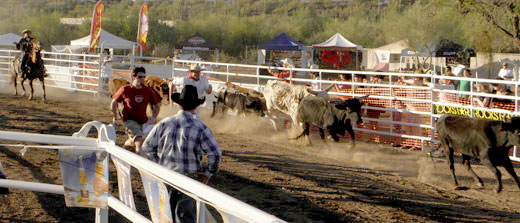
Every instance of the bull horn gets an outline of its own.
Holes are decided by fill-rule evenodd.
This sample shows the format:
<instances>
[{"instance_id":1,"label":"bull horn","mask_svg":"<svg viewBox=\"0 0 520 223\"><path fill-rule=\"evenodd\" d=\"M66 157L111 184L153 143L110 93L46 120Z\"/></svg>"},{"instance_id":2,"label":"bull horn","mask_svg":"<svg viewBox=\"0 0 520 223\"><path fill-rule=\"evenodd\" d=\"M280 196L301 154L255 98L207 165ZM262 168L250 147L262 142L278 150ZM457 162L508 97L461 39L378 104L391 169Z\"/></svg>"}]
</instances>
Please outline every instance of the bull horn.
<instances>
[{"instance_id":1,"label":"bull horn","mask_svg":"<svg viewBox=\"0 0 520 223\"><path fill-rule=\"evenodd\" d=\"M358 100L362 100L366 99L369 95L364 95L366 96L362 96L357 98Z\"/></svg>"},{"instance_id":2,"label":"bull horn","mask_svg":"<svg viewBox=\"0 0 520 223\"><path fill-rule=\"evenodd\" d=\"M318 96L318 92L313 90L309 88L307 88L307 91L311 94L316 95L314 96Z\"/></svg>"},{"instance_id":3,"label":"bull horn","mask_svg":"<svg viewBox=\"0 0 520 223\"><path fill-rule=\"evenodd\" d=\"M174 84L173 86L173 79L172 81L168 81L169 92L168 95L168 101L170 102L169 105L170 103L170 108L173 108L173 101L171 100L171 96L173 93Z\"/></svg>"},{"instance_id":4,"label":"bull horn","mask_svg":"<svg viewBox=\"0 0 520 223\"><path fill-rule=\"evenodd\" d=\"M334 86L334 84L329 85L328 87L323 90L323 91L327 92L331 90Z\"/></svg>"}]
</instances>

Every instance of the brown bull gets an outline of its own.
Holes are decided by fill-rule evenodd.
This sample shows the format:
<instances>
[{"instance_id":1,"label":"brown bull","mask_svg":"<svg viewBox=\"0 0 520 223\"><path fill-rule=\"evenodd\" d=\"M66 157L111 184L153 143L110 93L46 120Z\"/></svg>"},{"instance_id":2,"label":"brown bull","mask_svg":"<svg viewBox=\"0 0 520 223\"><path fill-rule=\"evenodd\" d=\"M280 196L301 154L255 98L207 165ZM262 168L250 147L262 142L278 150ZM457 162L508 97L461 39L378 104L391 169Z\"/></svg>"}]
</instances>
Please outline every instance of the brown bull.
<instances>
[{"instance_id":1,"label":"brown bull","mask_svg":"<svg viewBox=\"0 0 520 223\"><path fill-rule=\"evenodd\" d=\"M458 182L454 170L454 160L453 158L454 152L462 153L463 164L470 173L479 187L483 187L483 182L479 176L471 169L470 161L471 157L476 157L494 173L498 184L496 190L497 194L502 191L501 173L496 167L501 164L511 176L520 189L520 183L508 154L510 149L514 146L520 146L520 138L519 134L520 126L520 117L515 117L504 122L498 121L475 119L464 117L449 115L443 115L437 122L437 130L441 145L448 157L448 162L456 189L458 189Z\"/></svg>"},{"instance_id":2,"label":"brown bull","mask_svg":"<svg viewBox=\"0 0 520 223\"><path fill-rule=\"evenodd\" d=\"M115 95L115 94L120 88L130 84L130 83L128 80L124 79L113 78L115 79L109 79L108 83L108 87L111 95Z\"/></svg>"},{"instance_id":3,"label":"brown bull","mask_svg":"<svg viewBox=\"0 0 520 223\"><path fill-rule=\"evenodd\" d=\"M168 96L169 94L169 81L155 76L146 76L144 85L153 89L156 94L162 99L169 101L170 97ZM129 80L116 78L114 79L109 79L108 85L111 95L113 95L122 87L130 84Z\"/></svg>"}]
</instances>

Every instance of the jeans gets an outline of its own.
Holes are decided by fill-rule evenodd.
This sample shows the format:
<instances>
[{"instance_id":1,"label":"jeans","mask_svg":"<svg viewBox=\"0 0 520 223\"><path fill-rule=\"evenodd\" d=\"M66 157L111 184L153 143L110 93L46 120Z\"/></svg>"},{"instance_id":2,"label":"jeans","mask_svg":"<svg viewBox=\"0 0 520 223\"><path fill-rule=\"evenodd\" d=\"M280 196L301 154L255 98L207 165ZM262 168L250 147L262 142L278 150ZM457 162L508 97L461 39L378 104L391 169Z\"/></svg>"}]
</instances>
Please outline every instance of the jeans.
<instances>
[{"instance_id":1,"label":"jeans","mask_svg":"<svg viewBox=\"0 0 520 223\"><path fill-rule=\"evenodd\" d=\"M23 52L21 54L21 61L20 66L22 73L25 73L26 72L26 68L27 62L29 58L27 57L29 57L28 54L27 54Z\"/></svg>"}]
</instances>

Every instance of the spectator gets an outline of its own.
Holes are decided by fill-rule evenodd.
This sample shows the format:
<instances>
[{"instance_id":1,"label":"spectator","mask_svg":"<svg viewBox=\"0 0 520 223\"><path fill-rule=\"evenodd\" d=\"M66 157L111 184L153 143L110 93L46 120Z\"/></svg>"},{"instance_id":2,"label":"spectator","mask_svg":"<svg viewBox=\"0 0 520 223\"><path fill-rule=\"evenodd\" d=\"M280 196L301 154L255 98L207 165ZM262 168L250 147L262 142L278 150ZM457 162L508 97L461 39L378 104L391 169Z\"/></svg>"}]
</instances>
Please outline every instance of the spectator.
<instances>
[{"instance_id":1,"label":"spectator","mask_svg":"<svg viewBox=\"0 0 520 223\"><path fill-rule=\"evenodd\" d=\"M452 73L452 69L451 66L447 66L446 69L445 75L448 76L456 76Z\"/></svg>"},{"instance_id":2,"label":"spectator","mask_svg":"<svg viewBox=\"0 0 520 223\"><path fill-rule=\"evenodd\" d=\"M380 75L374 75L372 78L372 83L375 84L382 84L383 82L383 77Z\"/></svg>"},{"instance_id":3,"label":"spectator","mask_svg":"<svg viewBox=\"0 0 520 223\"><path fill-rule=\"evenodd\" d=\"M392 114L392 121L399 122L402 120L404 114L402 112L398 111L393 111ZM404 110L406 109L406 105L402 101L398 100L393 100L393 107L398 110ZM392 146L395 147L400 147L402 146L403 138L401 137L394 137L393 140ZM398 134L402 133L402 125L400 124L393 124L393 132ZM398 77L397 81L392 84L394 85L407 85L405 84L403 76L398 76ZM398 97L399 96L403 96L401 91L400 93L396 93ZM396 89L394 87L394 94Z\"/></svg>"},{"instance_id":4,"label":"spectator","mask_svg":"<svg viewBox=\"0 0 520 223\"><path fill-rule=\"evenodd\" d=\"M354 77L354 82L361 83L367 83L367 80L365 75L357 74L355 74ZM362 85L354 85L354 90L359 89L361 89L365 87Z\"/></svg>"},{"instance_id":5,"label":"spectator","mask_svg":"<svg viewBox=\"0 0 520 223\"><path fill-rule=\"evenodd\" d=\"M155 123L159 110L159 104L160 100L156 93L150 88L144 85L146 74L145 68L141 67L135 67L132 73L132 84L122 87L113 95L113 99L111 103L111 108L113 115L113 123L115 127L119 123L118 114L118 103L123 103L123 108L120 116L129 138L124 145L125 148L132 148L135 143L136 154L139 152L143 141L144 134L142 130L144 123ZM151 104L152 110L152 117L148 118L146 111L148 104Z\"/></svg>"},{"instance_id":6,"label":"spectator","mask_svg":"<svg viewBox=\"0 0 520 223\"><path fill-rule=\"evenodd\" d=\"M113 62L108 49L105 49L101 55L100 58L100 63L102 68L100 77L102 81L103 84L102 85L104 91L108 91L108 81L111 77L112 79L112 66Z\"/></svg>"},{"instance_id":7,"label":"spectator","mask_svg":"<svg viewBox=\"0 0 520 223\"><path fill-rule=\"evenodd\" d=\"M474 96L473 99L474 105L480 107L489 107L490 105L491 99L490 97L478 96ZM480 83L476 83L475 86L475 91L479 93L489 93L489 91L487 88L487 86Z\"/></svg>"},{"instance_id":8,"label":"spectator","mask_svg":"<svg viewBox=\"0 0 520 223\"><path fill-rule=\"evenodd\" d=\"M285 70L278 72L276 72L272 71L269 67L268 71L270 74L278 78L282 79L286 80L285 79L289 78L291 74L290 70ZM282 66L285 68L293 68L294 66L292 61L290 58L286 58L282 60Z\"/></svg>"},{"instance_id":9,"label":"spectator","mask_svg":"<svg viewBox=\"0 0 520 223\"><path fill-rule=\"evenodd\" d=\"M418 123L418 120L421 120L422 116L415 114L405 113L401 115L405 120L405 122L410 123ZM415 77L412 79L407 80L403 78L403 83L414 86L424 86L423 78L419 77ZM418 103L411 101L405 101L403 102L405 110L412 111L416 111L420 110ZM411 142L407 142L408 145L401 146L401 148L406 149L420 150L421 145L419 140L412 140ZM407 132L409 134L418 135L422 135L422 128L418 126L404 126L408 127ZM414 89L407 89L406 91L408 95L412 94L415 98L416 90ZM422 71L416 69L415 74L422 74Z\"/></svg>"},{"instance_id":10,"label":"spectator","mask_svg":"<svg viewBox=\"0 0 520 223\"><path fill-rule=\"evenodd\" d=\"M351 88L351 85L349 84L336 84L337 91L343 91L347 90ZM347 79L346 74L342 73L341 73L339 77L338 81L345 82L351 82Z\"/></svg>"},{"instance_id":11,"label":"spectator","mask_svg":"<svg viewBox=\"0 0 520 223\"><path fill-rule=\"evenodd\" d=\"M319 73L317 72L310 72L311 78L312 79L311 83L311 89L316 90L321 90L320 84L319 79L320 81ZM314 64L313 64L308 68L311 69L317 69L319 68L318 65Z\"/></svg>"},{"instance_id":12,"label":"spectator","mask_svg":"<svg viewBox=\"0 0 520 223\"><path fill-rule=\"evenodd\" d=\"M412 79L405 79L403 78L402 80L405 84L415 86L424 86L423 79L420 77L415 77ZM423 73L419 70L417 70L413 73L417 74L421 74Z\"/></svg>"},{"instance_id":13,"label":"spectator","mask_svg":"<svg viewBox=\"0 0 520 223\"><path fill-rule=\"evenodd\" d=\"M421 77L415 77L412 79L404 79L403 77L402 82L405 83L406 85L419 86L424 86L423 79L422 81Z\"/></svg>"},{"instance_id":14,"label":"spectator","mask_svg":"<svg viewBox=\"0 0 520 223\"><path fill-rule=\"evenodd\" d=\"M466 91L466 92L471 90L471 84L470 80L460 80L458 90L461 91ZM471 76L471 72L470 69L465 68L463 72L463 77L468 78L472 77ZM461 98L467 98L470 96L466 94L459 94L458 96Z\"/></svg>"},{"instance_id":15,"label":"spectator","mask_svg":"<svg viewBox=\"0 0 520 223\"><path fill-rule=\"evenodd\" d=\"M441 91L445 89L448 90L455 90L455 87L450 79L441 79L439 80L439 84L435 84L428 81L427 78L423 78L423 82L428 86L434 89L438 89L442 90L438 93L438 98L434 98L434 101L445 102L449 102L452 94L443 91ZM443 76L447 76L451 73L447 73Z\"/></svg>"},{"instance_id":16,"label":"spectator","mask_svg":"<svg viewBox=\"0 0 520 223\"><path fill-rule=\"evenodd\" d=\"M173 80L173 84L177 87L183 88L188 85L191 85L196 87L199 99L204 99L205 95L209 95L212 91L212 86L209 84L207 76L201 75L201 67L197 64L192 64L188 72L190 74L186 77L184 77L178 78ZM195 113L198 118L200 111L200 107L198 107Z\"/></svg>"},{"instance_id":17,"label":"spectator","mask_svg":"<svg viewBox=\"0 0 520 223\"><path fill-rule=\"evenodd\" d=\"M393 100L393 104L395 109L398 110L405 110L406 108L405 104L402 101L398 100ZM392 121L397 122L401 122L403 114L399 111L393 111L392 114ZM400 147L402 146L403 138L401 137L395 137L392 144L393 147ZM402 128L401 124L393 124L393 133L400 134L402 133Z\"/></svg>"},{"instance_id":18,"label":"spectator","mask_svg":"<svg viewBox=\"0 0 520 223\"><path fill-rule=\"evenodd\" d=\"M502 67L497 75L501 78L505 80L513 80L514 76L512 69L509 69L509 68L508 64L504 62L502 65Z\"/></svg>"},{"instance_id":19,"label":"spectator","mask_svg":"<svg viewBox=\"0 0 520 223\"><path fill-rule=\"evenodd\" d=\"M514 95L512 91L505 86L506 85L496 83L492 83L491 85L493 89L491 93L499 95ZM506 103L511 103L512 101L511 99L495 98L492 99L493 102ZM498 80L502 80L500 77Z\"/></svg>"},{"instance_id":20,"label":"spectator","mask_svg":"<svg viewBox=\"0 0 520 223\"><path fill-rule=\"evenodd\" d=\"M385 113L385 110L367 109L367 117L372 119L376 119L376 120L380 118L381 114ZM371 107L378 107L382 108L381 101L380 99L375 99L367 100L367 105ZM369 126L370 130L374 130L375 131L379 130L379 126L377 121L369 121ZM380 84L382 83L382 79L380 75L374 75L371 83L376 84ZM375 134L371 133L370 136L371 140L375 142L380 142L380 138L379 138L378 134ZM371 90L375 91L378 88L374 87ZM376 95L380 95L376 92L370 92Z\"/></svg>"},{"instance_id":21,"label":"spectator","mask_svg":"<svg viewBox=\"0 0 520 223\"><path fill-rule=\"evenodd\" d=\"M396 82L395 81L395 85L406 85L406 83L404 81L404 77L402 76L398 76L398 78Z\"/></svg>"},{"instance_id":22,"label":"spectator","mask_svg":"<svg viewBox=\"0 0 520 223\"><path fill-rule=\"evenodd\" d=\"M365 75L359 74L354 74L354 81L352 82L363 83L367 83L367 77L366 79ZM362 85L354 85L354 91L355 93L356 89L361 89L366 87Z\"/></svg>"},{"instance_id":23,"label":"spectator","mask_svg":"<svg viewBox=\"0 0 520 223\"><path fill-rule=\"evenodd\" d=\"M363 83L367 83L367 80L365 75L357 74L355 74L354 77L354 82Z\"/></svg>"},{"instance_id":24,"label":"spectator","mask_svg":"<svg viewBox=\"0 0 520 223\"><path fill-rule=\"evenodd\" d=\"M197 93L197 88L191 85L187 85L183 88L181 93L175 93L171 96L173 101L180 105L181 109L177 114L162 120L153 128L143 145L142 155L151 160L176 172L195 179L207 184L209 180L218 170L219 164L221 159L222 153L210 129L198 119L193 116L198 106L204 103L204 99L200 99ZM172 213L179 217L180 222L196 222L196 204L194 200L173 188L168 185L168 190L170 197L170 205L172 209ZM202 153L207 155L207 166L203 167Z\"/></svg>"}]
</instances>

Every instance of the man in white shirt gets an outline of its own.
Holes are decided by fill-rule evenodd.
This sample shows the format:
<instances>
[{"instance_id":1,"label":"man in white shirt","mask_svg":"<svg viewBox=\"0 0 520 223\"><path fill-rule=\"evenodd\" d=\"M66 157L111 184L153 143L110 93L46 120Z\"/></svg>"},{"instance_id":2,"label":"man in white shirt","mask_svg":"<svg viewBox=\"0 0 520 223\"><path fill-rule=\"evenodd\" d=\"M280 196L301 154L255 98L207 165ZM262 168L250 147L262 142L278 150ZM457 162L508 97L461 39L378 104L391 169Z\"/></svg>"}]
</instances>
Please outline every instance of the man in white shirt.
<instances>
[{"instance_id":1,"label":"man in white shirt","mask_svg":"<svg viewBox=\"0 0 520 223\"><path fill-rule=\"evenodd\" d=\"M311 84L311 89L314 90L321 90L319 80L320 80L319 73L317 72L310 72L311 78L312 79ZM308 68L311 69L318 69L319 67L318 65L314 64L313 64Z\"/></svg>"},{"instance_id":2,"label":"man in white shirt","mask_svg":"<svg viewBox=\"0 0 520 223\"><path fill-rule=\"evenodd\" d=\"M100 63L102 68L100 77L102 81L102 89L107 92L109 91L108 86L108 81L111 77L112 79L112 62L113 62L109 52L107 48L100 56Z\"/></svg>"},{"instance_id":3,"label":"man in white shirt","mask_svg":"<svg viewBox=\"0 0 520 223\"><path fill-rule=\"evenodd\" d=\"M502 67L498 74L499 77L504 79L505 80L513 80L514 76L512 69L509 69L508 64L503 62Z\"/></svg>"},{"instance_id":4,"label":"man in white shirt","mask_svg":"<svg viewBox=\"0 0 520 223\"><path fill-rule=\"evenodd\" d=\"M201 76L201 67L197 64L192 64L188 72L190 74L186 77L178 78L173 80L173 84L175 87L179 87L181 88L177 91L182 91L182 88L187 85L191 85L196 86L199 99L203 99L207 95L211 94L212 90L212 86L209 83L207 77L203 76ZM194 113L198 116L200 112L200 105Z\"/></svg>"}]
</instances>

